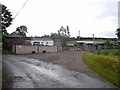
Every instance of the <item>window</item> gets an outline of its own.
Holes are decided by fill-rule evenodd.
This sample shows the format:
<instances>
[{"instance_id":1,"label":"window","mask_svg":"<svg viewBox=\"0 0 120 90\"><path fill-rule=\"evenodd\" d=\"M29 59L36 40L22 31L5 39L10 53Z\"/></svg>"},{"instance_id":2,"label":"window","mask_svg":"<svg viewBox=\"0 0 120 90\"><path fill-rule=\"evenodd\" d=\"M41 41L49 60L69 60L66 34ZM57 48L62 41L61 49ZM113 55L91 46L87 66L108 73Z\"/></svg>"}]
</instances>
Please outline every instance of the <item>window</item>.
<instances>
[{"instance_id":1,"label":"window","mask_svg":"<svg viewBox=\"0 0 120 90\"><path fill-rule=\"evenodd\" d=\"M39 42L34 42L33 45L39 45L41 43Z\"/></svg>"},{"instance_id":2,"label":"window","mask_svg":"<svg viewBox=\"0 0 120 90\"><path fill-rule=\"evenodd\" d=\"M41 42L41 45L43 45L43 42Z\"/></svg>"},{"instance_id":3,"label":"window","mask_svg":"<svg viewBox=\"0 0 120 90\"><path fill-rule=\"evenodd\" d=\"M43 42L40 43L43 44Z\"/></svg>"}]
</instances>

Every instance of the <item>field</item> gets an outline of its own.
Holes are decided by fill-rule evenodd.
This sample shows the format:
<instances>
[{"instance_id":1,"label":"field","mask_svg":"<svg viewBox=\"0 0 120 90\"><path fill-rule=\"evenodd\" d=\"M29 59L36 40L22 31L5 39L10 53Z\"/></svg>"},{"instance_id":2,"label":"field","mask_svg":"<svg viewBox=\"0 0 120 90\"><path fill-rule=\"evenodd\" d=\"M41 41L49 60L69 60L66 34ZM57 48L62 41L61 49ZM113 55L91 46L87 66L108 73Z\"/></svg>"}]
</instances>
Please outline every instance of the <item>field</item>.
<instances>
[{"instance_id":1,"label":"field","mask_svg":"<svg viewBox=\"0 0 120 90\"><path fill-rule=\"evenodd\" d=\"M108 55L98 55L94 53L84 52L83 55L83 59L86 64L95 72L104 78L112 83L117 86L120 86L120 83L118 79L120 79L118 77L120 73L118 70L120 70L117 68L120 68L120 66L118 60L118 56Z\"/></svg>"},{"instance_id":2,"label":"field","mask_svg":"<svg viewBox=\"0 0 120 90\"><path fill-rule=\"evenodd\" d=\"M106 40L98 39L93 40L96 42L106 42ZM87 39L89 40L80 40L83 41L94 41L91 39Z\"/></svg>"},{"instance_id":3,"label":"field","mask_svg":"<svg viewBox=\"0 0 120 90\"><path fill-rule=\"evenodd\" d=\"M66 44L75 44L77 42L75 41L67 41Z\"/></svg>"}]
</instances>

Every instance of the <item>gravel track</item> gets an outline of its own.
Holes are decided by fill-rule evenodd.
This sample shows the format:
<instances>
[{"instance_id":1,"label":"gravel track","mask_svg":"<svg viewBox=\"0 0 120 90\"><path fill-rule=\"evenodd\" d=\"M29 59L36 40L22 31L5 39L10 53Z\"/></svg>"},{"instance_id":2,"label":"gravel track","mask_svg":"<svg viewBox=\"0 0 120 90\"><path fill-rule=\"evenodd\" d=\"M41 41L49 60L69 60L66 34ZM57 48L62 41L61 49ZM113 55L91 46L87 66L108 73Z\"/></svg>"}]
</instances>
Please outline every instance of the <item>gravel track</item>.
<instances>
[{"instance_id":1,"label":"gravel track","mask_svg":"<svg viewBox=\"0 0 120 90\"><path fill-rule=\"evenodd\" d=\"M65 52L51 53L32 54L22 55L3 55L3 70L4 68L3 75L3 88L44 88L112 88L116 87L114 86L108 82L101 78L88 68L83 62L81 58L81 53L78 51L63 51ZM8 84L9 82L9 86Z\"/></svg>"}]
</instances>

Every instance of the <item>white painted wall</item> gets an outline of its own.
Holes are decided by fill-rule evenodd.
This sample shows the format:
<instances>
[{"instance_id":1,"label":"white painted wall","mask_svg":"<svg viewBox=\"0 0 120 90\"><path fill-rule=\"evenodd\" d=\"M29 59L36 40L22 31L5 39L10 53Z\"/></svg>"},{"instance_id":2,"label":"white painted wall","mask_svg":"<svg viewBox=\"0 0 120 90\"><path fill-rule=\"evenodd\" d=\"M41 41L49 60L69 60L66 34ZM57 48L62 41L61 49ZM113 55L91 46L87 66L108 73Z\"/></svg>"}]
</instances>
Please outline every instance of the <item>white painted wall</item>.
<instances>
[{"instance_id":1,"label":"white painted wall","mask_svg":"<svg viewBox=\"0 0 120 90\"><path fill-rule=\"evenodd\" d=\"M33 40L32 39L31 44L34 45L34 42L39 42L40 46L41 45L47 46L45 45L49 46L53 46L54 45L54 41L52 40Z\"/></svg>"}]
</instances>

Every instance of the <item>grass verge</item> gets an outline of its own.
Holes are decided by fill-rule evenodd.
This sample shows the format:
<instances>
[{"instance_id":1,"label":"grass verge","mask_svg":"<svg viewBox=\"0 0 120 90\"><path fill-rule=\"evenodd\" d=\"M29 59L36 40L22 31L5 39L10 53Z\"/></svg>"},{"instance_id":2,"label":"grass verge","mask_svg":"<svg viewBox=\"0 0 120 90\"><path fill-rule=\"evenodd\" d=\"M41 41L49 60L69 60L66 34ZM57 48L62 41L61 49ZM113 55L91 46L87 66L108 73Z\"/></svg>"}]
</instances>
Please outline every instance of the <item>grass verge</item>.
<instances>
[{"instance_id":1,"label":"grass verge","mask_svg":"<svg viewBox=\"0 0 120 90\"><path fill-rule=\"evenodd\" d=\"M120 87L120 82L118 77L120 74L119 70L120 66L118 61L118 57L117 56L113 56L99 55L93 53L85 52L83 53L83 57L82 57L84 62L94 71L98 74L105 79L109 81L113 84L119 87Z\"/></svg>"},{"instance_id":2,"label":"grass verge","mask_svg":"<svg viewBox=\"0 0 120 90\"><path fill-rule=\"evenodd\" d=\"M13 52L9 50L2 50L2 54L13 54Z\"/></svg>"}]
</instances>

